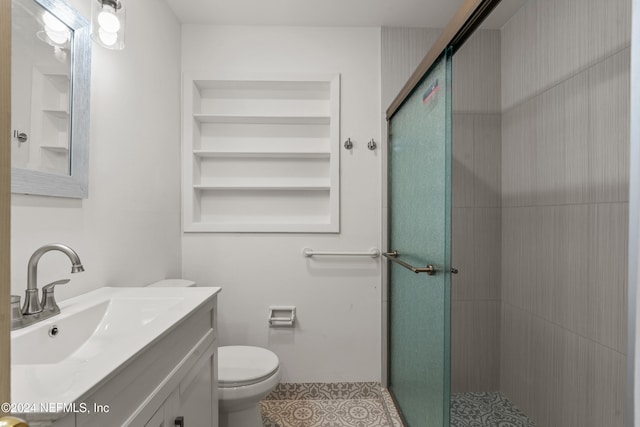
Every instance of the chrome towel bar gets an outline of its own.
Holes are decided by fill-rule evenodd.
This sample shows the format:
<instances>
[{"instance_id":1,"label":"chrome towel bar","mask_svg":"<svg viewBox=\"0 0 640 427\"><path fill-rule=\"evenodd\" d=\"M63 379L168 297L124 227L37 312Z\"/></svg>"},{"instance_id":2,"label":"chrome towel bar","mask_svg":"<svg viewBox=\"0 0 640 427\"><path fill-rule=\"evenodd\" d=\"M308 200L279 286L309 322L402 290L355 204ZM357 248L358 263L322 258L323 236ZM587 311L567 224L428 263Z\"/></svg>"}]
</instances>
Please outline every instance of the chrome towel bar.
<instances>
[{"instance_id":1,"label":"chrome towel bar","mask_svg":"<svg viewBox=\"0 0 640 427\"><path fill-rule=\"evenodd\" d=\"M309 248L304 247L302 253L305 257L320 256L357 256L377 258L380 254L380 250L376 248L372 248L367 252L346 252L324 251L315 251Z\"/></svg>"},{"instance_id":2,"label":"chrome towel bar","mask_svg":"<svg viewBox=\"0 0 640 427\"><path fill-rule=\"evenodd\" d=\"M390 261L397 263L403 267L408 269L417 274L423 272L429 275L434 275L437 271L435 267L430 264L424 267L415 267L397 258L399 254L398 251L394 251L390 252L386 252L381 254L385 257ZM458 269L452 267L449 271L453 274L458 274Z\"/></svg>"}]
</instances>

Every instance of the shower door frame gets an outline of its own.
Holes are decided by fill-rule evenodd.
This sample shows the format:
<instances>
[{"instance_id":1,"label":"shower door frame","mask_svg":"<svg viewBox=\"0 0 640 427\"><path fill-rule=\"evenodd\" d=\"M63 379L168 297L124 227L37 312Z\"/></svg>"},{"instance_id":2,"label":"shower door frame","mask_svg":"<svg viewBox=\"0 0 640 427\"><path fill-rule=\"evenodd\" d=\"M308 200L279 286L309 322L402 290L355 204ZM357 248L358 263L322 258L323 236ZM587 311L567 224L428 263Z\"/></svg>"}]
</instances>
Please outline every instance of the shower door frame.
<instances>
[{"instance_id":1,"label":"shower door frame","mask_svg":"<svg viewBox=\"0 0 640 427\"><path fill-rule=\"evenodd\" d=\"M446 49L451 49L453 55L463 44L502 0L465 0L431 47L425 56L394 99L386 111L387 133L387 143L389 139L389 123L391 119L413 92L415 88L419 85L432 66L441 56ZM383 263L382 272L383 276L382 352L382 382L385 387L389 387L389 347L390 319L389 312L390 306L388 298L389 294L389 268L388 263ZM388 159L386 154L383 158L383 170L387 171L383 184L383 200L386 200L383 231L383 239L386 243L387 250L392 250L389 246L389 205L388 180L389 176Z\"/></svg>"},{"instance_id":2,"label":"shower door frame","mask_svg":"<svg viewBox=\"0 0 640 427\"><path fill-rule=\"evenodd\" d=\"M447 25L442 31L425 56L386 110L386 121L388 122L403 104L421 81L423 77L446 49L451 47L453 55L473 33L483 21L495 8L502 0L465 0L456 12Z\"/></svg>"}]
</instances>

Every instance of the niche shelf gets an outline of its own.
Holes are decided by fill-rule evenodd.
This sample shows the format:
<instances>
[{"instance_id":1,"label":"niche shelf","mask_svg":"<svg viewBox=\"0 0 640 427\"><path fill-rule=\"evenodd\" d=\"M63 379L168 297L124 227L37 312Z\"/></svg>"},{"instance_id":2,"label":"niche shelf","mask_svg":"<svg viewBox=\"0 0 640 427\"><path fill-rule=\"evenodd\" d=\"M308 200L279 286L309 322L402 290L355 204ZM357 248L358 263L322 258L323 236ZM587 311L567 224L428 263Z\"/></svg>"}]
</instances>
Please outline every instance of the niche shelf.
<instances>
[{"instance_id":1,"label":"niche shelf","mask_svg":"<svg viewBox=\"0 0 640 427\"><path fill-rule=\"evenodd\" d=\"M220 150L192 150L195 157L215 157L262 158L330 158L330 152L326 151L303 150L298 151L280 151L276 150L264 151L252 151L246 150L242 151Z\"/></svg>"},{"instance_id":2,"label":"niche shelf","mask_svg":"<svg viewBox=\"0 0 640 427\"><path fill-rule=\"evenodd\" d=\"M59 70L55 68L42 68L34 67L32 71L32 86L31 119L32 125L29 139L30 161L34 168L41 171L65 175L69 173L69 148L70 126L69 103L70 79L65 70Z\"/></svg>"},{"instance_id":3,"label":"niche shelf","mask_svg":"<svg viewBox=\"0 0 640 427\"><path fill-rule=\"evenodd\" d=\"M293 75L243 75L223 76L216 73L184 73L183 78L183 228L185 232L320 232L335 233L339 231L339 118L340 80L338 75L297 74Z\"/></svg>"},{"instance_id":4,"label":"niche shelf","mask_svg":"<svg viewBox=\"0 0 640 427\"><path fill-rule=\"evenodd\" d=\"M229 115L207 114L194 114L194 119L200 123L213 123L246 124L323 124L330 125L330 117L322 116L304 116L306 115L296 116L268 115Z\"/></svg>"}]
</instances>

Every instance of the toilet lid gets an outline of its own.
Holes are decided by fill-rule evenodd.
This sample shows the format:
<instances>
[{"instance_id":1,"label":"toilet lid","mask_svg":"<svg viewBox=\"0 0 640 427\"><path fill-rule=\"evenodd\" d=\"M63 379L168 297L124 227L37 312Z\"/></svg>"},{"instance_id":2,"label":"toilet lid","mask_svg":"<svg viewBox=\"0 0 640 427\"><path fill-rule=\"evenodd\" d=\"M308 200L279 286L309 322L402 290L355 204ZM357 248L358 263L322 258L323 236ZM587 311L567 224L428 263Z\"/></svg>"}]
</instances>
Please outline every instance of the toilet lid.
<instances>
[{"instance_id":1,"label":"toilet lid","mask_svg":"<svg viewBox=\"0 0 640 427\"><path fill-rule=\"evenodd\" d=\"M218 348L218 382L220 387L235 387L257 383L269 377L278 369L279 363L278 357L272 352L263 348L247 346L223 346Z\"/></svg>"}]
</instances>

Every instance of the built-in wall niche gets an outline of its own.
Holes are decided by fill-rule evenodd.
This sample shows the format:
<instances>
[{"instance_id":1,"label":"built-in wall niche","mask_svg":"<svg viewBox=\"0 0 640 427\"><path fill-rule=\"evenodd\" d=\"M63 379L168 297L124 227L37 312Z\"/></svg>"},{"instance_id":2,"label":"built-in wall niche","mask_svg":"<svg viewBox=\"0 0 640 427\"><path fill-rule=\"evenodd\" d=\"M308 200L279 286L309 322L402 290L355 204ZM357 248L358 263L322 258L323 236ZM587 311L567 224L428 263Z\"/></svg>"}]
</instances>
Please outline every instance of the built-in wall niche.
<instances>
[{"instance_id":1,"label":"built-in wall niche","mask_svg":"<svg viewBox=\"0 0 640 427\"><path fill-rule=\"evenodd\" d=\"M185 232L339 232L339 115L340 83L338 75L313 75L305 74L269 76L220 76L185 72L183 94L183 219Z\"/></svg>"},{"instance_id":2,"label":"built-in wall niche","mask_svg":"<svg viewBox=\"0 0 640 427\"><path fill-rule=\"evenodd\" d=\"M34 66L32 73L32 80L31 121L32 125L30 142L30 169L62 175L69 175L70 171L69 155L70 143L70 124L69 107L70 79L68 73L63 70L44 70Z\"/></svg>"}]
</instances>

